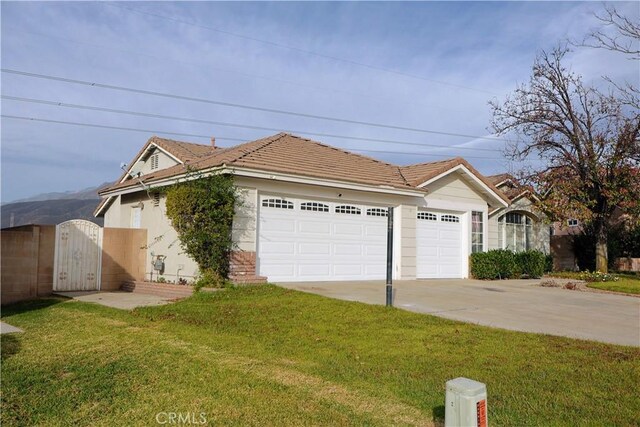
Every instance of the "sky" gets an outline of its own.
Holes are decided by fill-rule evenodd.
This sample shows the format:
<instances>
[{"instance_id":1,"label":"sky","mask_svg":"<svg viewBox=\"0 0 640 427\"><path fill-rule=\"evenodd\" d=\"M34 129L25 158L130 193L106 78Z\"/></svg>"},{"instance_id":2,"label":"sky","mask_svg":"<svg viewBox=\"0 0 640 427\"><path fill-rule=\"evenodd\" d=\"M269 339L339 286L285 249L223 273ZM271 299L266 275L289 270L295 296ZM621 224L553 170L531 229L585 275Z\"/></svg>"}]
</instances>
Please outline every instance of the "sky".
<instances>
[{"instance_id":1,"label":"sky","mask_svg":"<svg viewBox=\"0 0 640 427\"><path fill-rule=\"evenodd\" d=\"M343 122L121 91L2 72L1 95L50 102L45 104L2 98L1 118L1 200L5 202L47 192L82 189L118 178L121 163L128 163L152 134L206 145L214 135L219 146L227 146L286 131L390 162L403 165L463 156L485 175L518 169L503 154L505 139L491 136L489 100L501 100L529 78L536 52L552 49L561 39L579 39L598 24L592 13L602 10L603 3L587 2L258 2L1 2L1 62L4 69L275 110L349 120ZM568 65L590 84L601 85L604 74L618 81L638 82L638 62L608 51L578 47L568 56ZM217 124L144 117L60 106L56 103L121 110L218 122ZM640 20L639 2L619 2L615 6L626 15ZM98 125L93 127L46 122L40 120ZM410 143L406 144L358 140L353 137ZM274 129L248 129L223 123Z\"/></svg>"}]
</instances>

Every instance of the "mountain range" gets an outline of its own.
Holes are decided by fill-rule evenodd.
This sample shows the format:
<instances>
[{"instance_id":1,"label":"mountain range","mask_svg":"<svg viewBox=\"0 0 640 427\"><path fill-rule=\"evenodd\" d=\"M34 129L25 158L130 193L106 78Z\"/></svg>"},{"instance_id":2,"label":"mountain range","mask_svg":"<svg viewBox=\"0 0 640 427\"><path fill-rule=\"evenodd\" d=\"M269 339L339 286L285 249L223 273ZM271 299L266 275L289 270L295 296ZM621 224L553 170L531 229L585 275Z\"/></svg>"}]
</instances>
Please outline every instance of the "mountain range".
<instances>
[{"instance_id":1,"label":"mountain range","mask_svg":"<svg viewBox=\"0 0 640 427\"><path fill-rule=\"evenodd\" d=\"M103 218L94 218L93 213L99 202L98 191L111 184L104 183L97 186L75 191L45 193L7 203L0 206L1 228L31 224L57 224L72 219L85 219L103 226Z\"/></svg>"}]
</instances>

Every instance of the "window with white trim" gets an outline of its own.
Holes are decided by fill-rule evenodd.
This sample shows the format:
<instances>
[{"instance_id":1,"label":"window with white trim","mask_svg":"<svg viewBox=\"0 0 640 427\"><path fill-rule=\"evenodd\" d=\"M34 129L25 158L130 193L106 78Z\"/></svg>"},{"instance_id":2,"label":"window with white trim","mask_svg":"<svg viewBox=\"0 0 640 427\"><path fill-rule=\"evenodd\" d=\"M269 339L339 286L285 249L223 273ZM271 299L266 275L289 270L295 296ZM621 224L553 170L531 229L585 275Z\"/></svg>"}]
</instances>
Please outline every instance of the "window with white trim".
<instances>
[{"instance_id":1,"label":"window with white trim","mask_svg":"<svg viewBox=\"0 0 640 427\"><path fill-rule=\"evenodd\" d=\"M568 226L571 227L577 227L579 224L579 220L575 219L569 219L567 222Z\"/></svg>"},{"instance_id":2,"label":"window with white trim","mask_svg":"<svg viewBox=\"0 0 640 427\"><path fill-rule=\"evenodd\" d=\"M159 165L159 154L157 153L155 154L153 154L150 158L150 169L155 170L153 169L158 169Z\"/></svg>"},{"instance_id":3,"label":"window with white trim","mask_svg":"<svg viewBox=\"0 0 640 427\"><path fill-rule=\"evenodd\" d=\"M262 206L265 207L273 208L288 209L294 209L294 206L292 202L281 199L264 199L262 202Z\"/></svg>"},{"instance_id":4,"label":"window with white trim","mask_svg":"<svg viewBox=\"0 0 640 427\"><path fill-rule=\"evenodd\" d=\"M437 215L432 213L426 212L418 212L417 215L417 219L422 220L433 221L437 221Z\"/></svg>"},{"instance_id":5,"label":"window with white trim","mask_svg":"<svg viewBox=\"0 0 640 427\"><path fill-rule=\"evenodd\" d=\"M531 249L533 245L533 235L532 222L531 218L524 214L519 212L510 212L498 218L498 238L502 249L507 249L518 252Z\"/></svg>"},{"instance_id":6,"label":"window with white trim","mask_svg":"<svg viewBox=\"0 0 640 427\"><path fill-rule=\"evenodd\" d=\"M372 216L387 217L388 215L388 210L384 208L371 208L367 209L366 214L368 216Z\"/></svg>"},{"instance_id":7,"label":"window with white trim","mask_svg":"<svg viewBox=\"0 0 640 427\"><path fill-rule=\"evenodd\" d=\"M325 204L316 202L305 202L300 204L300 209L304 211L325 212L329 212L329 206Z\"/></svg>"},{"instance_id":8,"label":"window with white trim","mask_svg":"<svg viewBox=\"0 0 640 427\"><path fill-rule=\"evenodd\" d=\"M460 220L459 216L447 214L443 214L442 216L441 214L441 221L443 222L447 222L458 223L461 221Z\"/></svg>"},{"instance_id":9,"label":"window with white trim","mask_svg":"<svg viewBox=\"0 0 640 427\"><path fill-rule=\"evenodd\" d=\"M483 252L484 231L483 222L483 212L479 211L472 211L472 253Z\"/></svg>"},{"instance_id":10,"label":"window with white trim","mask_svg":"<svg viewBox=\"0 0 640 427\"><path fill-rule=\"evenodd\" d=\"M335 213L341 214L360 215L361 215L361 209L357 207L349 205L340 205L335 207Z\"/></svg>"}]
</instances>

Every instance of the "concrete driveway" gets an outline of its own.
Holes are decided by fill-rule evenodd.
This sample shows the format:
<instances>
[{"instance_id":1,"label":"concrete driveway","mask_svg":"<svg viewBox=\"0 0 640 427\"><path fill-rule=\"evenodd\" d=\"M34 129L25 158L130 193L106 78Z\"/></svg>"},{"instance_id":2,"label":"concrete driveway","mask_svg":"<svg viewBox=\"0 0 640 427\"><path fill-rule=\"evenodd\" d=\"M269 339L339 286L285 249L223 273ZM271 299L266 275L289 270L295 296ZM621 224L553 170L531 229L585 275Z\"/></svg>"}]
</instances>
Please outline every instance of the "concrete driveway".
<instances>
[{"instance_id":1,"label":"concrete driveway","mask_svg":"<svg viewBox=\"0 0 640 427\"><path fill-rule=\"evenodd\" d=\"M453 279L438 280L398 281L394 283L394 305L399 308L477 324L513 330L549 334L640 347L640 298L619 295L585 292L536 286L540 280L482 281ZM385 304L385 283L381 281L359 281L355 282L322 282L284 283L279 286L340 299L375 304Z\"/></svg>"}]
</instances>

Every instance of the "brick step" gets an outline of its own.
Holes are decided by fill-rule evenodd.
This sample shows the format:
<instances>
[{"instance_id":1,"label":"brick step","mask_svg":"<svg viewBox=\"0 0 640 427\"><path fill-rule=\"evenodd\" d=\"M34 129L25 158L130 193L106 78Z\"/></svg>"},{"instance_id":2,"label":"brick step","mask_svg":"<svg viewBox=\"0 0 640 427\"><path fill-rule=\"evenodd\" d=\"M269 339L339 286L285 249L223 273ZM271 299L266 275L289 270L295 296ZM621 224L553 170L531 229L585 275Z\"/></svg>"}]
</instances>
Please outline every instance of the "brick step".
<instances>
[{"instance_id":1,"label":"brick step","mask_svg":"<svg viewBox=\"0 0 640 427\"><path fill-rule=\"evenodd\" d=\"M260 284L267 283L267 278L263 276L249 275L242 275L240 276L234 275L229 276L229 280L236 284Z\"/></svg>"},{"instance_id":2,"label":"brick step","mask_svg":"<svg viewBox=\"0 0 640 427\"><path fill-rule=\"evenodd\" d=\"M183 298L191 296L193 293L193 288L189 286L158 283L138 282L125 282L120 288L124 291L142 294L147 294L159 296L167 298Z\"/></svg>"}]
</instances>

